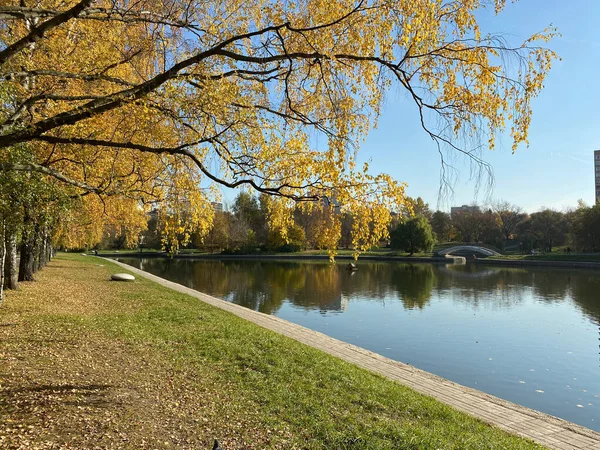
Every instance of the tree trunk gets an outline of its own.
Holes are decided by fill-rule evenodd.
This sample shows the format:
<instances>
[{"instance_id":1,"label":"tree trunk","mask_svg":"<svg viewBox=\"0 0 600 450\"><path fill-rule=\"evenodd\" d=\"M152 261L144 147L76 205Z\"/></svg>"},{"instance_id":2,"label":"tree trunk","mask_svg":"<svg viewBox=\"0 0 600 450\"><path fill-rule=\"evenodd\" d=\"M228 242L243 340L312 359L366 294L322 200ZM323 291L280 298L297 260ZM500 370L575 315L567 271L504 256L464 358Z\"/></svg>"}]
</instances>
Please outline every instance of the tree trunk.
<instances>
[{"instance_id":1,"label":"tree trunk","mask_svg":"<svg viewBox=\"0 0 600 450\"><path fill-rule=\"evenodd\" d=\"M35 241L36 235L33 225L33 221L29 214L25 213L23 226L22 241L20 251L20 259L18 281L35 281L33 276L35 267L35 248L36 250Z\"/></svg>"},{"instance_id":2,"label":"tree trunk","mask_svg":"<svg viewBox=\"0 0 600 450\"><path fill-rule=\"evenodd\" d=\"M50 254L49 250L50 246L50 239L48 235L47 233L47 235L43 249L43 254L44 262L45 266L49 261L50 263Z\"/></svg>"},{"instance_id":3,"label":"tree trunk","mask_svg":"<svg viewBox=\"0 0 600 450\"><path fill-rule=\"evenodd\" d=\"M20 253L21 257L20 261L19 270L18 281L35 281L33 276L34 272L35 254L35 246L31 241L27 242L24 241L21 246L21 251Z\"/></svg>"},{"instance_id":4,"label":"tree trunk","mask_svg":"<svg viewBox=\"0 0 600 450\"><path fill-rule=\"evenodd\" d=\"M6 251L4 273L5 274L4 285L4 289L17 289L18 285L17 247L17 236L15 230L7 227L5 234L5 239Z\"/></svg>"},{"instance_id":5,"label":"tree trunk","mask_svg":"<svg viewBox=\"0 0 600 450\"><path fill-rule=\"evenodd\" d=\"M44 265L47 265L50 261L50 254L49 250L50 246L50 233L47 229L46 232L45 237L44 254Z\"/></svg>"},{"instance_id":6,"label":"tree trunk","mask_svg":"<svg viewBox=\"0 0 600 450\"><path fill-rule=\"evenodd\" d=\"M3 300L4 294L4 270L6 250L5 233L6 227L3 218L0 222L0 306Z\"/></svg>"},{"instance_id":7,"label":"tree trunk","mask_svg":"<svg viewBox=\"0 0 600 450\"><path fill-rule=\"evenodd\" d=\"M45 265L45 248L46 240L45 231L40 231L42 232L38 232L38 237L36 240L37 249L36 247L36 268L35 266L36 271L41 270Z\"/></svg>"},{"instance_id":8,"label":"tree trunk","mask_svg":"<svg viewBox=\"0 0 600 450\"><path fill-rule=\"evenodd\" d=\"M52 258L53 254L52 243L51 245L50 237L47 242L46 251L46 258L47 262L50 262Z\"/></svg>"}]
</instances>

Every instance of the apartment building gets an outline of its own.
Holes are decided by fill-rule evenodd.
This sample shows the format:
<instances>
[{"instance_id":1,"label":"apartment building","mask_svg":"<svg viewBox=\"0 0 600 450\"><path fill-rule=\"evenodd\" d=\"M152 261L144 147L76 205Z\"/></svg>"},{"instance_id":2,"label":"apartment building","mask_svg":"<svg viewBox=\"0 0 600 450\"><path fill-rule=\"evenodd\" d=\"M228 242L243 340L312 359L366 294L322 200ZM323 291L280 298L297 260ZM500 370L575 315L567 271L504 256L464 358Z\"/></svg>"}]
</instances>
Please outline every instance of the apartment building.
<instances>
[{"instance_id":1,"label":"apartment building","mask_svg":"<svg viewBox=\"0 0 600 450\"><path fill-rule=\"evenodd\" d=\"M595 180L595 199L596 203L598 203L600 199L600 150L595 150L594 153L594 158Z\"/></svg>"}]
</instances>

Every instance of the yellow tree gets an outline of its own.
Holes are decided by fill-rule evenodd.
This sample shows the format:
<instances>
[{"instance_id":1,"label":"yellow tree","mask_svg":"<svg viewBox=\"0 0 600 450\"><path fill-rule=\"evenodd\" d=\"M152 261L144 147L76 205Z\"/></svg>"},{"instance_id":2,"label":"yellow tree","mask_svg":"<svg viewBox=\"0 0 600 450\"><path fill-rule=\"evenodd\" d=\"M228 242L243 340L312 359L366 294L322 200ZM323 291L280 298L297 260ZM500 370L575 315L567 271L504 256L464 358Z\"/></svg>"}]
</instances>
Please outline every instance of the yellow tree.
<instances>
[{"instance_id":1,"label":"yellow tree","mask_svg":"<svg viewBox=\"0 0 600 450\"><path fill-rule=\"evenodd\" d=\"M445 150L461 152L483 165L481 158L462 143L461 136L483 139L493 148L496 134L509 128L514 150L527 139L531 116L530 101L539 94L555 53L538 45L554 36L551 28L514 46L480 29L476 19L476 10L490 5L500 14L505 0L419 0L299 0L294 2L225 0L199 2L192 0L141 0L133 3L123 0L39 1L33 8L15 0L0 7L0 81L15 101L1 105L0 146L5 152L18 143L42 144L34 160L23 163L0 162L2 170L38 171L84 191L102 196L126 191L139 196L174 200L172 234L183 232L176 211L205 209L207 193L200 186L244 186L281 198L289 215L291 201L314 201L318 208L333 203L354 216L353 245L358 254L386 235L391 210L398 210L405 201L404 186L384 174L372 176L366 167L356 168L355 151L376 120L386 93L395 86L406 90L425 131L443 155ZM340 227L336 218L325 233L333 250ZM201 229L210 230L211 214L194 218ZM291 221L279 212L272 215L279 229ZM326 145L314 145L314 133L325 136Z\"/></svg>"}]
</instances>

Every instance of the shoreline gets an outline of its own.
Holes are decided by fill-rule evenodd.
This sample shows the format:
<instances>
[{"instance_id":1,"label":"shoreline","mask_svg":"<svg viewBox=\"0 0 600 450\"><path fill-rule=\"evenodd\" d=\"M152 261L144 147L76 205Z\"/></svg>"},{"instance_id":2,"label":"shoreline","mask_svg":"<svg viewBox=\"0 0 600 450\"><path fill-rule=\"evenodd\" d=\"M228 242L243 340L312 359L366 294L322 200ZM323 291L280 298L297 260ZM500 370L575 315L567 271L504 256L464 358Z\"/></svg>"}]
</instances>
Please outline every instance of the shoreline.
<instances>
[{"instance_id":1,"label":"shoreline","mask_svg":"<svg viewBox=\"0 0 600 450\"><path fill-rule=\"evenodd\" d=\"M284 253L280 254L248 254L244 255L224 254L185 254L175 255L172 259L217 259L246 260L324 260L329 261L329 255L313 255L291 254ZM366 255L361 255L357 260L382 261L391 261L421 263L454 264L461 264L465 258L460 256L436 257L416 257L394 256ZM88 254L86 255L112 259L121 257L125 258L129 257L136 258L169 258L165 253L153 252L149 253L128 253L118 254L98 253L98 255ZM336 255L335 260L353 261L355 259L350 255Z\"/></svg>"},{"instance_id":2,"label":"shoreline","mask_svg":"<svg viewBox=\"0 0 600 450\"><path fill-rule=\"evenodd\" d=\"M561 268L600 269L600 262L590 261L531 260L520 260L481 258L474 261L470 261L466 264L489 265L515 267L538 267ZM242 255L220 254L180 254L173 257L174 259L225 260L329 260L329 256L325 255L279 254L252 254ZM444 264L464 264L465 257L460 256L428 257L389 256L375 255L361 255L357 261L379 261L413 263ZM121 254L105 253L98 253L98 257L113 259L114 258L168 258L167 254L160 252L149 252L147 253L125 253ZM353 261L353 257L349 255L336 255L335 260ZM91 253L86 256L96 256Z\"/></svg>"}]
</instances>

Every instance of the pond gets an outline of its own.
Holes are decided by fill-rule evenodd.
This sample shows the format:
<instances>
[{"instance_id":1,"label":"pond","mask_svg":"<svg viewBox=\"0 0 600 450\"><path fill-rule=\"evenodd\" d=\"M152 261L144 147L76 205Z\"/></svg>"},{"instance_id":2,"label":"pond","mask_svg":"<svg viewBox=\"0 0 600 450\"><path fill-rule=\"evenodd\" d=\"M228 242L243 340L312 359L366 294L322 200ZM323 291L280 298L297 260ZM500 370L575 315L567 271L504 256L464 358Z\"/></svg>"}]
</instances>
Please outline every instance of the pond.
<instances>
[{"instance_id":1,"label":"pond","mask_svg":"<svg viewBox=\"0 0 600 450\"><path fill-rule=\"evenodd\" d=\"M123 262L192 288L255 310L274 315L465 385L514 402L600 431L600 364L599 341L600 306L600 272L576 269L526 268L511 268L476 265L446 265L359 261L357 272L348 272L343 261L334 266L325 261L161 259L118 258Z\"/></svg>"}]
</instances>

